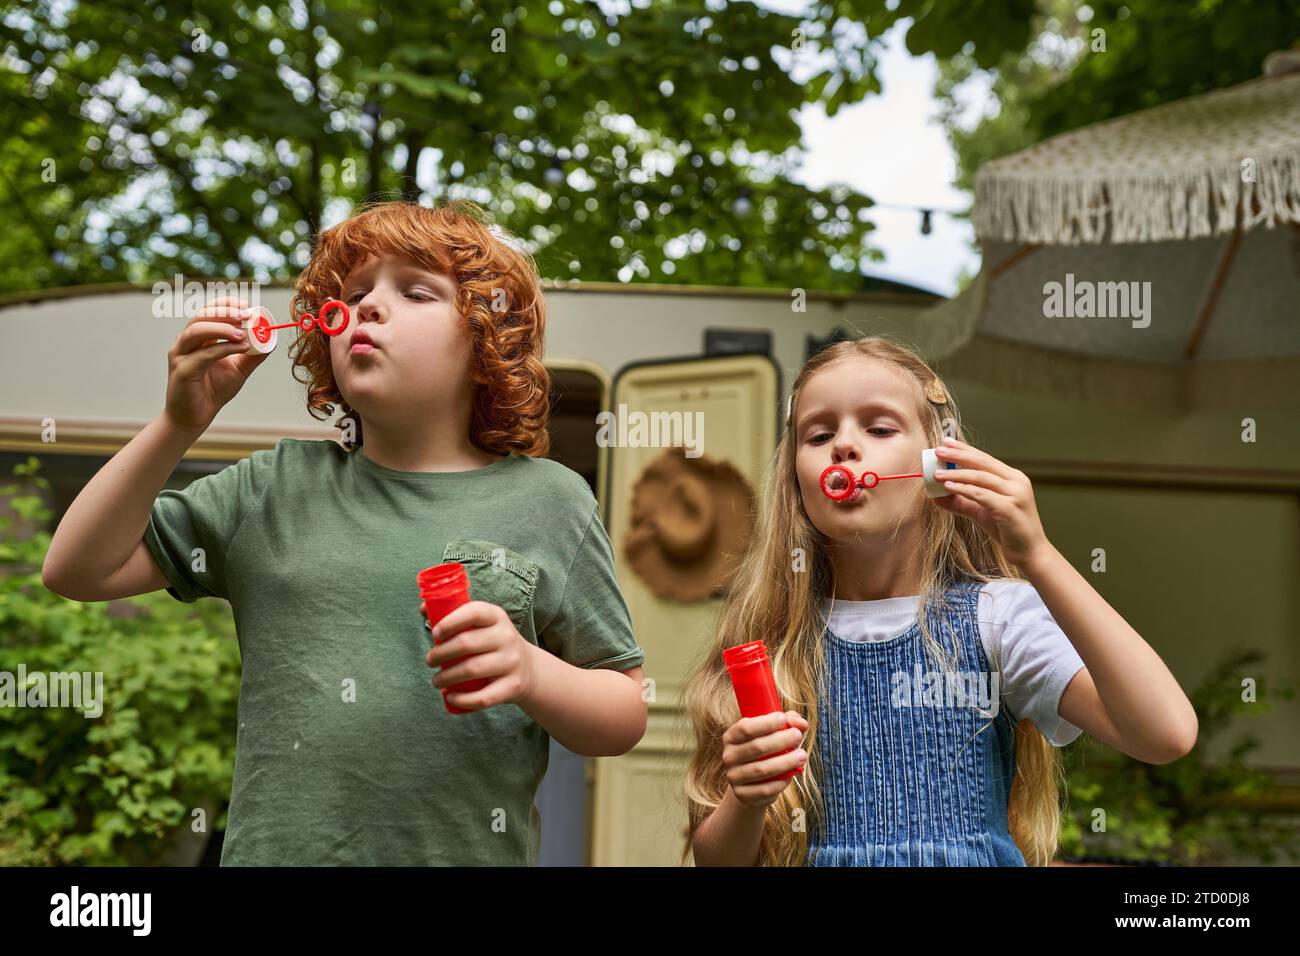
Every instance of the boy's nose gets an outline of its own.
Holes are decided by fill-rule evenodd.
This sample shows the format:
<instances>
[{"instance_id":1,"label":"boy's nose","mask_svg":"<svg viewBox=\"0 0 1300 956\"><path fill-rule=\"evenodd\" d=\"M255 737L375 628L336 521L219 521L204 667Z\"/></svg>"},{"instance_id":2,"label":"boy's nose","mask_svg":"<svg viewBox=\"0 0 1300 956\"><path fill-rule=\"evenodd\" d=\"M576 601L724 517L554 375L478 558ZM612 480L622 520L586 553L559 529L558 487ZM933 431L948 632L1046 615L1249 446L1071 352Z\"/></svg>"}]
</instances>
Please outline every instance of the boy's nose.
<instances>
[{"instance_id":1,"label":"boy's nose","mask_svg":"<svg viewBox=\"0 0 1300 956\"><path fill-rule=\"evenodd\" d=\"M357 312L358 322L377 321L382 317L380 307L376 301L368 296L362 299L358 305Z\"/></svg>"}]
</instances>

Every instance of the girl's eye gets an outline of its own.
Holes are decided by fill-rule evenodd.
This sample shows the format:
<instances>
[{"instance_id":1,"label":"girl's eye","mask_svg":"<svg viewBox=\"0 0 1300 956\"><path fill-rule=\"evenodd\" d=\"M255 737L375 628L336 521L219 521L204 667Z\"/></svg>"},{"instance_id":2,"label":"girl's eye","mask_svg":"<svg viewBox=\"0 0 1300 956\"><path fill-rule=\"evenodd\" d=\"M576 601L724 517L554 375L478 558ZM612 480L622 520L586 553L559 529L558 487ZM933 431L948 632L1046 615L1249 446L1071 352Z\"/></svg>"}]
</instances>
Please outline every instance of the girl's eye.
<instances>
[{"instance_id":1,"label":"girl's eye","mask_svg":"<svg viewBox=\"0 0 1300 956\"><path fill-rule=\"evenodd\" d=\"M888 435L895 433L895 429L888 428L884 426L877 426L868 430L872 433L883 432ZM819 433L812 436L808 439L811 443L818 443L818 439L830 437L830 433Z\"/></svg>"},{"instance_id":2,"label":"girl's eye","mask_svg":"<svg viewBox=\"0 0 1300 956\"><path fill-rule=\"evenodd\" d=\"M359 291L350 294L344 301L349 305L354 304L360 293Z\"/></svg>"}]
</instances>

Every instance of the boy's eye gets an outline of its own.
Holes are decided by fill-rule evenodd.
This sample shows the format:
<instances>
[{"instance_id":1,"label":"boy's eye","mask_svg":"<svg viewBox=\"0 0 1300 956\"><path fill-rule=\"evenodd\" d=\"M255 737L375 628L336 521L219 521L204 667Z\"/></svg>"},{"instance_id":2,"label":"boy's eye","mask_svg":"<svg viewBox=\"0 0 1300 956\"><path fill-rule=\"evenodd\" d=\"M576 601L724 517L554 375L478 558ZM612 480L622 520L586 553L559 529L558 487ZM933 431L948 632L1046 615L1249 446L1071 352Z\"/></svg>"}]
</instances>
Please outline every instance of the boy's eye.
<instances>
[{"instance_id":1,"label":"boy's eye","mask_svg":"<svg viewBox=\"0 0 1300 956\"><path fill-rule=\"evenodd\" d=\"M408 298L418 301L432 301L434 297L419 290L416 290L411 292L407 293ZM360 289L348 295L344 301L349 305L353 304L364 294Z\"/></svg>"}]
</instances>

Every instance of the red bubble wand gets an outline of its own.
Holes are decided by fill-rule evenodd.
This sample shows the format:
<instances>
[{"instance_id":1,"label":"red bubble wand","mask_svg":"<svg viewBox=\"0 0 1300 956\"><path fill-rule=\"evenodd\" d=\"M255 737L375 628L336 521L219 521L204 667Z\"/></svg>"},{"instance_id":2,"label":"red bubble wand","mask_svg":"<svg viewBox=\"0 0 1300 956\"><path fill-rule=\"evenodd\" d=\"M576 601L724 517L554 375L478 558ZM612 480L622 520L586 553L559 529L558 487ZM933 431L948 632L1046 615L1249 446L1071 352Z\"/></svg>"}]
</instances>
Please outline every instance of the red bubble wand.
<instances>
[{"instance_id":1,"label":"red bubble wand","mask_svg":"<svg viewBox=\"0 0 1300 956\"><path fill-rule=\"evenodd\" d=\"M851 471L844 465L831 465L824 470L820 478L820 487L825 495L835 501L843 501L853 495L857 488L870 489L876 487L881 481L905 478L925 478L924 473L915 473L881 476L870 470L864 471L858 480L854 478Z\"/></svg>"},{"instance_id":2,"label":"red bubble wand","mask_svg":"<svg viewBox=\"0 0 1300 956\"><path fill-rule=\"evenodd\" d=\"M337 336L346 329L350 321L350 311L345 303L336 299L330 299L323 304L317 316L309 312L303 314L298 321L276 325L271 325L272 315L265 307L256 307L250 310L250 317L245 326L257 342L249 342L260 351L270 351L275 345L275 331L283 328L298 327L306 333L316 327L329 336ZM335 326L330 326L327 321L327 315L337 311L342 313L341 321Z\"/></svg>"}]
</instances>

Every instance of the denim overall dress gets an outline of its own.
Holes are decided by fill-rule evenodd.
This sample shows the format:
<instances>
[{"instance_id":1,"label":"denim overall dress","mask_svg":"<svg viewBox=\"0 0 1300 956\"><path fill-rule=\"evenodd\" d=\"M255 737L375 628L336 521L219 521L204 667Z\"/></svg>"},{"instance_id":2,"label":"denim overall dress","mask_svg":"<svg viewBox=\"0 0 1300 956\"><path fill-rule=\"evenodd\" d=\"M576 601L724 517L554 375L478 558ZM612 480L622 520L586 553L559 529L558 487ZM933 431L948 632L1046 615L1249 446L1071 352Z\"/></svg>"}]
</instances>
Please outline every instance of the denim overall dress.
<instances>
[{"instance_id":1,"label":"denim overall dress","mask_svg":"<svg viewBox=\"0 0 1300 956\"><path fill-rule=\"evenodd\" d=\"M1007 829L1008 804L1015 770L1013 719L999 699L995 718L979 711L968 696L965 706L952 706L950 696L939 706L905 706L895 702L895 675L906 675L907 685L940 668L926 652L918 621L900 636L882 642L852 642L827 630L817 746L823 769L824 821L810 829L807 866L1026 866L1024 858ZM963 581L948 589L948 608L930 607L931 634L952 654L955 636L958 672L983 675L989 689L995 688L980 637L977 613L980 583Z\"/></svg>"}]
</instances>

